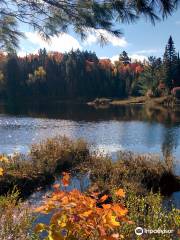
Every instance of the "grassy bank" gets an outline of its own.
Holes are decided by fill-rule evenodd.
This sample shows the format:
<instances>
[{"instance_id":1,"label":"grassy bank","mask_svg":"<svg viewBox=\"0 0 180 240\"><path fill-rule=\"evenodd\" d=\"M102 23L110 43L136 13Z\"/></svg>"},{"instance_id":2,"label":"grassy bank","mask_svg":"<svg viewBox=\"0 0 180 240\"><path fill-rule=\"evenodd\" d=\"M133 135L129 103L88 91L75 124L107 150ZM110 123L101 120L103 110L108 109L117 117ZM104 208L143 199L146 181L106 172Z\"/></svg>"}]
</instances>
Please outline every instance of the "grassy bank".
<instances>
[{"instance_id":1,"label":"grassy bank","mask_svg":"<svg viewBox=\"0 0 180 240\"><path fill-rule=\"evenodd\" d=\"M4 170L4 175L0 179L0 195L5 194L9 191L11 191L15 185L20 192L22 197L26 197L39 188L54 182L56 175L67 169L73 168L82 161L86 161L90 154L88 144L82 140L72 141L64 137L56 137L58 138L49 139L44 141L39 144L32 145L29 155L15 154L10 157L5 156L1 156L0 165Z\"/></svg>"},{"instance_id":2,"label":"grassy bank","mask_svg":"<svg viewBox=\"0 0 180 240\"><path fill-rule=\"evenodd\" d=\"M120 153L117 161L113 162L111 158L97 155L90 158L85 162L77 166L78 170L83 172L89 170L91 174L90 175L92 187L97 187L102 190L106 190L108 191L114 187L121 187L129 191L137 191L137 193L143 193L151 191L156 192L156 193L160 191L163 195L168 195L175 191L180 190L180 178L174 175L172 169L172 163L168 164L161 160L158 156L150 155L138 155L131 152L124 152Z\"/></svg>"},{"instance_id":3,"label":"grassy bank","mask_svg":"<svg viewBox=\"0 0 180 240\"><path fill-rule=\"evenodd\" d=\"M10 157L5 156L1 156L0 167L4 168L4 174L0 179L0 195L4 194L11 190L16 186L20 191L23 197L27 196L37 189L53 182L56 176L67 170L78 172L89 172L92 182L99 183L100 188L102 183L102 188L109 187L116 185L123 185L122 187L132 186L135 184L139 190L142 189L152 190L156 192L160 190L164 195L180 189L180 180L173 173L171 165L174 163L168 164L153 155L136 155L130 152L120 154L117 161L114 163L110 157L101 155L97 152L91 152L90 147L85 141L81 140L73 141L65 137L57 137L55 138L46 140L38 144L32 146L28 155L15 154Z\"/></svg>"},{"instance_id":4,"label":"grassy bank","mask_svg":"<svg viewBox=\"0 0 180 240\"><path fill-rule=\"evenodd\" d=\"M168 96L160 97L149 98L145 96L141 96L139 97L130 97L126 99L118 99L112 100L114 99L108 99L100 98L88 103L88 105L98 107L111 106L109 105L116 106L132 105L141 104L151 106L151 107L156 106L160 106L171 107L178 103L172 96Z\"/></svg>"}]
</instances>

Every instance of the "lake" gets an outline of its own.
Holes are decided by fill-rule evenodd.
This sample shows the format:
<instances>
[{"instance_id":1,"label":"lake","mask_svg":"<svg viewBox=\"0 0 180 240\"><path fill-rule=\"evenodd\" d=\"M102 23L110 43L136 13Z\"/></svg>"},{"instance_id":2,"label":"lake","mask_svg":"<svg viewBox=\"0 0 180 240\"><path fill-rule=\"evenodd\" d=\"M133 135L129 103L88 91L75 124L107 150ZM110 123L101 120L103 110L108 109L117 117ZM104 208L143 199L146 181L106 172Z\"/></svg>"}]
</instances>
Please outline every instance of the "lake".
<instances>
[{"instance_id":1,"label":"lake","mask_svg":"<svg viewBox=\"0 0 180 240\"><path fill-rule=\"evenodd\" d=\"M153 109L148 108L141 105L104 108L97 109L91 106L80 104L62 103L41 105L37 104L16 106L0 105L0 153L5 153L10 154L14 152L18 152L27 153L32 143L37 143L42 140L51 137L59 135L65 135L73 139L82 138L93 144L93 148L95 148L102 152L110 154L114 159L119 151L132 151L138 153L151 153L162 156L174 156L174 164L173 166L175 174L180 176L180 107L173 110L167 110L163 108ZM40 203L48 190L33 194L30 199L33 204ZM175 206L180 209L180 192L176 192L169 198Z\"/></svg>"},{"instance_id":2,"label":"lake","mask_svg":"<svg viewBox=\"0 0 180 240\"><path fill-rule=\"evenodd\" d=\"M10 154L14 152L18 152L27 153L32 143L36 143L46 138L61 135L65 135L73 139L79 138L83 138L93 145L97 149L113 156L120 150L126 150L138 153L150 153L159 154L161 157L166 156L172 156L175 158L174 165L174 170L177 175L180 175L180 109L168 110L163 108L153 109L148 108L141 105L127 106L122 106L99 109L83 104L61 103L41 105L37 104L16 106L0 105L0 153L5 153Z\"/></svg>"}]
</instances>

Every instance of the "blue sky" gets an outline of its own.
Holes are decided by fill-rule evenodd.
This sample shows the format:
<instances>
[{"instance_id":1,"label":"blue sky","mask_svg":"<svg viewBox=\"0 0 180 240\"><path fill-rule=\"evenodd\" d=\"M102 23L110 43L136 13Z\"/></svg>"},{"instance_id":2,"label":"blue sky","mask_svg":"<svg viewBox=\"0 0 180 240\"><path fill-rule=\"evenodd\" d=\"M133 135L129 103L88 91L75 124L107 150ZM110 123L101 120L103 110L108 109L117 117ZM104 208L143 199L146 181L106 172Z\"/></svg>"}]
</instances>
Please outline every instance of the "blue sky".
<instances>
[{"instance_id":1,"label":"blue sky","mask_svg":"<svg viewBox=\"0 0 180 240\"><path fill-rule=\"evenodd\" d=\"M175 44L176 50L180 52L180 9L173 14L173 15L168 17L166 20L159 22L158 21L154 27L149 21L147 21L143 18L136 23L128 25L120 25L119 27L123 33L122 37L121 39L117 39L107 34L109 40L109 44L103 47L101 47L97 40L98 32L90 33L86 41L82 42L80 38L71 31L69 33L61 35L57 37L53 37L51 43L47 43L42 40L38 34L32 31L32 29L26 27L22 30L26 32L26 40L21 40L20 46L19 55L23 55L30 52L36 52L40 48L46 47L50 51L56 51L65 52L69 51L73 48L74 50L78 48L82 50L87 50L96 52L98 57L107 57L115 60L118 56L123 50L127 51L132 58L142 59L148 56L153 55L158 56L162 56L164 51L165 46L170 35L173 37Z\"/></svg>"}]
</instances>

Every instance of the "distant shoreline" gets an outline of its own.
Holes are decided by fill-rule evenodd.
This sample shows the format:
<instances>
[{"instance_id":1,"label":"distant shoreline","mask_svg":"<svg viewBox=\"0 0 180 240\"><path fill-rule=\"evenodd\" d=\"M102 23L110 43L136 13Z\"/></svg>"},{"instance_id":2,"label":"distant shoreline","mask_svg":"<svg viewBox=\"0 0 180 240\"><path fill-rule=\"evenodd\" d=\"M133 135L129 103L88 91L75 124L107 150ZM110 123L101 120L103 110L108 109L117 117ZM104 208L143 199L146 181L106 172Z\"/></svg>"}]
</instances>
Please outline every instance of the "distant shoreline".
<instances>
[{"instance_id":1,"label":"distant shoreline","mask_svg":"<svg viewBox=\"0 0 180 240\"><path fill-rule=\"evenodd\" d=\"M98 98L92 101L87 103L90 106L98 106L102 107L105 106L109 106L113 105L114 106L133 105L142 104L140 105L156 106L161 106L172 107L180 104L179 101L177 101L175 102L172 96L159 97L155 98L149 98L145 96L141 96L139 97L132 97L125 99L119 99L115 100L106 98Z\"/></svg>"}]
</instances>

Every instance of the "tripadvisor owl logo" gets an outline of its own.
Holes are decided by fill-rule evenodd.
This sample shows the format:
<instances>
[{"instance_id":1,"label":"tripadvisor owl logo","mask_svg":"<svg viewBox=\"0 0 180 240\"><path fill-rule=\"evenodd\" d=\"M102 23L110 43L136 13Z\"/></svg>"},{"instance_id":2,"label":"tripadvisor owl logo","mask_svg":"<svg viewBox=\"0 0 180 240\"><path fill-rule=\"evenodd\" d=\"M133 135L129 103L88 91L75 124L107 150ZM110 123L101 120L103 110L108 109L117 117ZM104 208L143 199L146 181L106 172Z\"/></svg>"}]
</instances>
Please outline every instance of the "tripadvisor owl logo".
<instances>
[{"instance_id":1,"label":"tripadvisor owl logo","mask_svg":"<svg viewBox=\"0 0 180 240\"><path fill-rule=\"evenodd\" d=\"M139 227L138 226L135 230L135 234L138 236L141 236L142 235L144 231L143 232L143 228Z\"/></svg>"},{"instance_id":2,"label":"tripadvisor owl logo","mask_svg":"<svg viewBox=\"0 0 180 240\"><path fill-rule=\"evenodd\" d=\"M143 234L173 234L174 232L174 230L160 229L153 229L155 230L151 229L148 229L140 227L138 227L135 229L135 233L137 236L141 236Z\"/></svg>"}]
</instances>

